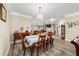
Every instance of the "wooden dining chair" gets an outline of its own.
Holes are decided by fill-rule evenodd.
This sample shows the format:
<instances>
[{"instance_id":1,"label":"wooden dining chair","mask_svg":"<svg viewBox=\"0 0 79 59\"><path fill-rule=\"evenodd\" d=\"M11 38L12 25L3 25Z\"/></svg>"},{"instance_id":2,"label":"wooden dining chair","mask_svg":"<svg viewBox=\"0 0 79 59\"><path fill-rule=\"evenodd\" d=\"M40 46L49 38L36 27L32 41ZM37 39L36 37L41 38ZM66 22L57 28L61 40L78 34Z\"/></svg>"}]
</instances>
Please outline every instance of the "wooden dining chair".
<instances>
[{"instance_id":1,"label":"wooden dining chair","mask_svg":"<svg viewBox=\"0 0 79 59\"><path fill-rule=\"evenodd\" d=\"M45 51L46 40L46 35L45 34L43 35L39 35L39 38L42 43L43 41L43 43L44 53Z\"/></svg>"},{"instance_id":2,"label":"wooden dining chair","mask_svg":"<svg viewBox=\"0 0 79 59\"><path fill-rule=\"evenodd\" d=\"M39 56L39 49L42 49L43 47L45 53L45 39L46 35L39 35L39 41L35 43L35 47L37 50L37 56Z\"/></svg>"},{"instance_id":3,"label":"wooden dining chair","mask_svg":"<svg viewBox=\"0 0 79 59\"><path fill-rule=\"evenodd\" d=\"M25 55L26 51L26 49L29 49L30 47L28 43L26 43L23 39L22 41L22 45L23 55Z\"/></svg>"},{"instance_id":4,"label":"wooden dining chair","mask_svg":"<svg viewBox=\"0 0 79 59\"><path fill-rule=\"evenodd\" d=\"M79 56L79 44L77 44L76 41L75 43L73 39L71 42L75 47L76 52L76 56Z\"/></svg>"},{"instance_id":5,"label":"wooden dining chair","mask_svg":"<svg viewBox=\"0 0 79 59\"><path fill-rule=\"evenodd\" d=\"M46 42L47 40L46 48L48 51L48 47L50 44L50 47L55 46L53 44L54 38L52 36L52 32L48 32L47 38Z\"/></svg>"},{"instance_id":6,"label":"wooden dining chair","mask_svg":"<svg viewBox=\"0 0 79 59\"><path fill-rule=\"evenodd\" d=\"M35 45L33 43L30 47L29 43L24 40L22 40L22 44L23 54L25 57L26 50L30 52L29 53L31 54L32 57L33 54Z\"/></svg>"}]
</instances>

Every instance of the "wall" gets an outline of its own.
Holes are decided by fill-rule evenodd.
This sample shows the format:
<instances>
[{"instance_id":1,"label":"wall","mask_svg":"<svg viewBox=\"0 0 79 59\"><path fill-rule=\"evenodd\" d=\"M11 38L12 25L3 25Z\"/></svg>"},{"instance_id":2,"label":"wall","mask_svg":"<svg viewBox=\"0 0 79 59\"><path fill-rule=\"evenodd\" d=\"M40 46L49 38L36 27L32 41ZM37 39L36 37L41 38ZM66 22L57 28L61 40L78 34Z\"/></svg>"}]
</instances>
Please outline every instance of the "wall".
<instances>
[{"instance_id":1,"label":"wall","mask_svg":"<svg viewBox=\"0 0 79 59\"><path fill-rule=\"evenodd\" d=\"M26 16L23 16L19 14L15 13L16 14L12 13L11 14L10 27L11 31L10 29L11 35L11 42L13 39L13 34L16 30L17 31L21 32L20 28L21 29L22 26L24 28L22 32L26 32L24 31L29 30L30 32L31 28L31 18ZM27 28L28 27L30 28Z\"/></svg>"},{"instance_id":2,"label":"wall","mask_svg":"<svg viewBox=\"0 0 79 59\"><path fill-rule=\"evenodd\" d=\"M65 25L65 20L63 19L59 21L57 26L56 29L58 26L58 32L57 34L60 38L61 36L61 25Z\"/></svg>"},{"instance_id":3,"label":"wall","mask_svg":"<svg viewBox=\"0 0 79 59\"><path fill-rule=\"evenodd\" d=\"M67 23L75 22L75 21L79 20L79 13L77 13L75 14L69 15L65 17L66 23L65 21L66 29L66 40L69 41L70 41L77 36L79 36L79 24L75 26L71 27L70 26L69 28Z\"/></svg>"},{"instance_id":4,"label":"wall","mask_svg":"<svg viewBox=\"0 0 79 59\"><path fill-rule=\"evenodd\" d=\"M8 11L8 9L7 11L7 22L3 22L0 18L0 57L2 55L6 55L10 46L10 38L9 25L9 16L10 18ZM6 4L4 4L5 8L7 9L7 8Z\"/></svg>"}]
</instances>

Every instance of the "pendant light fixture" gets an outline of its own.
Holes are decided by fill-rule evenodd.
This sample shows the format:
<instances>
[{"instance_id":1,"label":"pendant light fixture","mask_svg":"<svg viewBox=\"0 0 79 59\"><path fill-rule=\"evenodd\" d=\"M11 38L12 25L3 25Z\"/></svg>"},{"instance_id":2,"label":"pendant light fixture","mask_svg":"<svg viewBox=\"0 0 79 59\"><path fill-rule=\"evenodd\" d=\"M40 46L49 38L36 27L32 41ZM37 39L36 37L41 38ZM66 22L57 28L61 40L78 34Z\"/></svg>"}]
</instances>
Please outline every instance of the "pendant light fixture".
<instances>
[{"instance_id":1,"label":"pendant light fixture","mask_svg":"<svg viewBox=\"0 0 79 59\"><path fill-rule=\"evenodd\" d=\"M37 15L37 19L41 21L41 19L42 21L44 17L43 16L41 12L42 7L38 7L39 14Z\"/></svg>"}]
</instances>

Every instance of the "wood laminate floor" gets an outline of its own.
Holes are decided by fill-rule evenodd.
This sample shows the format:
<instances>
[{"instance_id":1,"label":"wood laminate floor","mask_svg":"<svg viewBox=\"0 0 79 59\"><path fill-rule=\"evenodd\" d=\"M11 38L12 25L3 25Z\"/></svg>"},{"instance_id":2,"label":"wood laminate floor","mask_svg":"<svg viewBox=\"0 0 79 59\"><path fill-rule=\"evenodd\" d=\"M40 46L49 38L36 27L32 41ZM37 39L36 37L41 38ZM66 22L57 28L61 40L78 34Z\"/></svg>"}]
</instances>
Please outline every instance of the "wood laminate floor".
<instances>
[{"instance_id":1,"label":"wood laminate floor","mask_svg":"<svg viewBox=\"0 0 79 59\"><path fill-rule=\"evenodd\" d=\"M49 51L43 52L43 50L40 50L40 52L39 56L75 56L76 55L75 52L75 48L70 42L60 39L55 39L54 42L54 47L50 48L50 46L48 50ZM19 44L18 42L15 46L14 50L12 44L9 50L8 56L23 56L23 52L21 46L20 42ZM26 52L26 56L30 56L29 52L27 50ZM36 51L35 49L33 56L37 56Z\"/></svg>"}]
</instances>

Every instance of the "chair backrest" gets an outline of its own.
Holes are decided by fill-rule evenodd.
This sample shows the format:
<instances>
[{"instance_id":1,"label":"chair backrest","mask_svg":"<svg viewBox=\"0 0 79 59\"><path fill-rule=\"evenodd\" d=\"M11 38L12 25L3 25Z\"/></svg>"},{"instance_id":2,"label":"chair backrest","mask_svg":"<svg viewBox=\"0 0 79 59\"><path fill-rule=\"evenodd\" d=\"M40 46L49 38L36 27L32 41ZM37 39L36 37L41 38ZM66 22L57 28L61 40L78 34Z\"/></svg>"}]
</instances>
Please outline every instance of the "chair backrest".
<instances>
[{"instance_id":1,"label":"chair backrest","mask_svg":"<svg viewBox=\"0 0 79 59\"><path fill-rule=\"evenodd\" d=\"M25 32L25 36L29 36L29 32Z\"/></svg>"},{"instance_id":2,"label":"chair backrest","mask_svg":"<svg viewBox=\"0 0 79 59\"><path fill-rule=\"evenodd\" d=\"M48 35L47 39L48 38L51 39L52 37L52 32L48 32L47 36Z\"/></svg>"},{"instance_id":3,"label":"chair backrest","mask_svg":"<svg viewBox=\"0 0 79 59\"><path fill-rule=\"evenodd\" d=\"M29 32L29 35L33 35L33 32Z\"/></svg>"},{"instance_id":4,"label":"chair backrest","mask_svg":"<svg viewBox=\"0 0 79 59\"><path fill-rule=\"evenodd\" d=\"M46 35L39 35L39 39L37 43L36 44L40 47L44 46L45 44Z\"/></svg>"},{"instance_id":5,"label":"chair backrest","mask_svg":"<svg viewBox=\"0 0 79 59\"><path fill-rule=\"evenodd\" d=\"M48 32L48 36L52 36L54 34L52 32Z\"/></svg>"},{"instance_id":6,"label":"chair backrest","mask_svg":"<svg viewBox=\"0 0 79 59\"><path fill-rule=\"evenodd\" d=\"M76 54L76 56L79 56L79 43L78 45L75 41L74 43L74 40L70 42L75 46Z\"/></svg>"},{"instance_id":7,"label":"chair backrest","mask_svg":"<svg viewBox=\"0 0 79 59\"><path fill-rule=\"evenodd\" d=\"M46 37L46 35L39 35L39 39L42 41L45 41Z\"/></svg>"},{"instance_id":8,"label":"chair backrest","mask_svg":"<svg viewBox=\"0 0 79 59\"><path fill-rule=\"evenodd\" d=\"M34 31L34 35L38 35L38 31Z\"/></svg>"}]
</instances>

